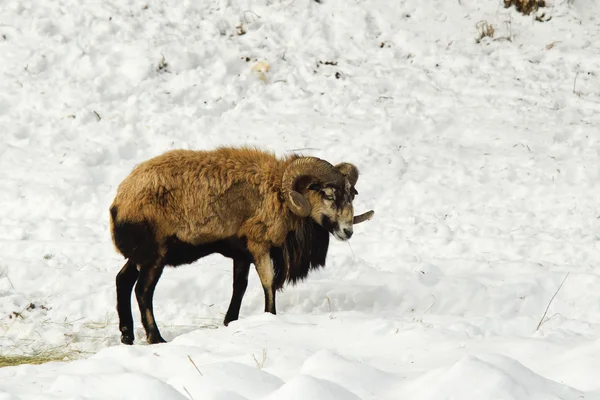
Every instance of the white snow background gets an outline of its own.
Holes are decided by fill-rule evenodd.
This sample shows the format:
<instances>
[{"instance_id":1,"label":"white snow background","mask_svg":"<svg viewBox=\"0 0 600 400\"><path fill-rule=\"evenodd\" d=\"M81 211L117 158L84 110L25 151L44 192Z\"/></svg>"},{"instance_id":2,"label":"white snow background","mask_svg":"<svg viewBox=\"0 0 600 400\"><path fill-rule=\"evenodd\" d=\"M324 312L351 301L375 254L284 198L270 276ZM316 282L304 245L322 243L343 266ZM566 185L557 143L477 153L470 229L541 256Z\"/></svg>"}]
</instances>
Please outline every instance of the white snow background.
<instances>
[{"instance_id":1,"label":"white snow background","mask_svg":"<svg viewBox=\"0 0 600 400\"><path fill-rule=\"evenodd\" d=\"M300 399L507 400L600 399L600 6L597 0L548 0L548 6L529 16L504 8L502 0L165 0L1 0L0 9L0 356L66 351L75 361L0 368L0 399ZM375 219L358 226L349 244L332 240L327 267L278 295L278 315L263 314L264 298L254 269L238 321L226 328L221 324L231 296L232 261L215 255L188 266L166 270L155 292L155 315L167 344L146 345L135 300L133 306L137 345L120 345L115 306L114 278L124 262L109 240L108 209L120 181L140 162L172 148L210 149L220 145L257 145L282 155L296 149L335 162L353 162L361 169L355 211L375 210ZM477 42L479 21L494 25L494 37ZM262 61L271 67L262 74L252 68ZM553 294L557 293L539 329L538 325Z\"/></svg>"}]
</instances>

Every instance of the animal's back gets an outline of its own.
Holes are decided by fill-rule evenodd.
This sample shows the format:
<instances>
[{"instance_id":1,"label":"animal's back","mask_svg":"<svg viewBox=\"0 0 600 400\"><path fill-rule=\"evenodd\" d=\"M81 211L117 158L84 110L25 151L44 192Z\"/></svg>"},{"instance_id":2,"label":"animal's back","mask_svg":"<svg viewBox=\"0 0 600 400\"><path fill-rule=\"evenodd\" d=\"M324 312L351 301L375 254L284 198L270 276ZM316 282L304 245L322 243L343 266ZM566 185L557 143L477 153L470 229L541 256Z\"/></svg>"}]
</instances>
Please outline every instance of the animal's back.
<instances>
[{"instance_id":1,"label":"animal's back","mask_svg":"<svg viewBox=\"0 0 600 400\"><path fill-rule=\"evenodd\" d=\"M111 211L113 222L144 224L144 236L166 237L172 235L183 241L194 244L205 243L234 235L245 220L253 216L258 204L267 196L276 196L287 162L280 163L272 153L250 148L219 148L211 151L172 150L137 165L119 186ZM149 234L148 229L154 230Z\"/></svg>"},{"instance_id":2,"label":"animal's back","mask_svg":"<svg viewBox=\"0 0 600 400\"><path fill-rule=\"evenodd\" d=\"M172 150L141 163L134 168L130 175L123 180L118 189L117 198L124 196L133 196L146 198L150 201L169 189L176 189L181 193L171 193L179 197L187 192L209 189L223 192L236 183L242 182L257 186L278 186L284 171L274 154L261 150L245 147L240 148L222 147L212 151Z\"/></svg>"}]
</instances>

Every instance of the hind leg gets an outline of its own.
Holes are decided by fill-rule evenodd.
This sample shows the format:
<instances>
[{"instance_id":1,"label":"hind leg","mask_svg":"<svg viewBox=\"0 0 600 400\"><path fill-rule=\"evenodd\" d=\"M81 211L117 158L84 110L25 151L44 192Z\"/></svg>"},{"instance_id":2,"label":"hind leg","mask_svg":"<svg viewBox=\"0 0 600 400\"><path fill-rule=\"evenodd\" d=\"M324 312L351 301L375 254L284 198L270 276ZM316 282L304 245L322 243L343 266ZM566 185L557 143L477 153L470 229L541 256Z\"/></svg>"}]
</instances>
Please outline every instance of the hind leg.
<instances>
[{"instance_id":1,"label":"hind leg","mask_svg":"<svg viewBox=\"0 0 600 400\"><path fill-rule=\"evenodd\" d=\"M162 343L166 342L162 337L159 331L154 317L153 308L153 295L158 281L163 272L164 266L162 262L154 265L140 267L139 275L135 289L136 296L141 315L142 323L146 332L147 341L149 344Z\"/></svg>"},{"instance_id":2,"label":"hind leg","mask_svg":"<svg viewBox=\"0 0 600 400\"><path fill-rule=\"evenodd\" d=\"M119 329L121 333L121 342L129 345L133 344L134 339L133 320L131 306L131 297L133 288L138 277L138 271L136 265L130 261L127 262L116 276L116 279L117 311L119 320Z\"/></svg>"},{"instance_id":3,"label":"hind leg","mask_svg":"<svg viewBox=\"0 0 600 400\"><path fill-rule=\"evenodd\" d=\"M241 305L243 297L247 288L250 263L244 260L238 259L234 259L233 268L233 292L230 304L223 324L227 327L230 322L238 319Z\"/></svg>"}]
</instances>

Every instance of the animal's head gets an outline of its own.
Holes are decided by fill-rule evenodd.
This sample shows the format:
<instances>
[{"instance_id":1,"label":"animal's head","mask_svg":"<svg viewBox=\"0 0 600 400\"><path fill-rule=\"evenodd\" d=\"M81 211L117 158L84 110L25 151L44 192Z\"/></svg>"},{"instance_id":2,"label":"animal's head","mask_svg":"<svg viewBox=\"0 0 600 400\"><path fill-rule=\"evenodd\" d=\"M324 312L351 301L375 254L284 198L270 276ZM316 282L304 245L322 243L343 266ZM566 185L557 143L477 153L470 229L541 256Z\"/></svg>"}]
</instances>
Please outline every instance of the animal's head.
<instances>
[{"instance_id":1,"label":"animal's head","mask_svg":"<svg viewBox=\"0 0 600 400\"><path fill-rule=\"evenodd\" d=\"M285 172L282 182L285 199L288 206L293 213L302 217L310 217L340 240L349 240L353 233L353 225L363 222L372 218L374 213L372 210L360 215L355 216L352 202L358 193L355 186L359 176L358 168L349 163L341 163L334 166L326 161L313 157L302 157L292 162Z\"/></svg>"}]
</instances>

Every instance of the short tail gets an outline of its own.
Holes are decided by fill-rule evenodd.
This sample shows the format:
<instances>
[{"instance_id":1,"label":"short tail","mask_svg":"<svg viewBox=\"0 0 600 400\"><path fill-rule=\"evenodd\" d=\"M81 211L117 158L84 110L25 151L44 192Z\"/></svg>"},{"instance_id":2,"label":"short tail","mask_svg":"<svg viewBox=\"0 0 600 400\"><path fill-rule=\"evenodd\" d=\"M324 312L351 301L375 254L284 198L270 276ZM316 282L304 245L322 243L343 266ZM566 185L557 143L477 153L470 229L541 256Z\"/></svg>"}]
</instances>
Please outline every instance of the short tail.
<instances>
[{"instance_id":1,"label":"short tail","mask_svg":"<svg viewBox=\"0 0 600 400\"><path fill-rule=\"evenodd\" d=\"M114 204L110 209L111 222L110 220L112 240L117 250L127 259L138 265L146 265L155 263L159 254L154 227L148 221L140 222L119 221L118 216L118 208Z\"/></svg>"}]
</instances>

